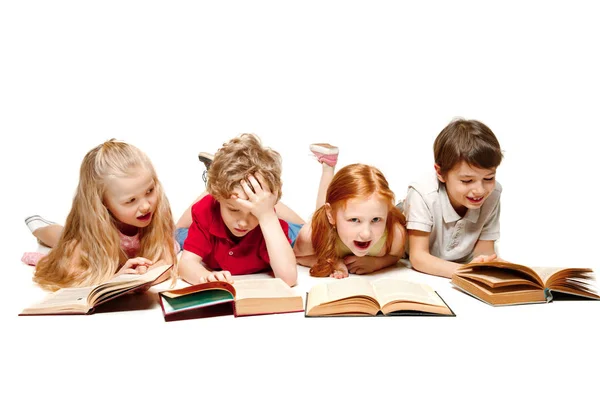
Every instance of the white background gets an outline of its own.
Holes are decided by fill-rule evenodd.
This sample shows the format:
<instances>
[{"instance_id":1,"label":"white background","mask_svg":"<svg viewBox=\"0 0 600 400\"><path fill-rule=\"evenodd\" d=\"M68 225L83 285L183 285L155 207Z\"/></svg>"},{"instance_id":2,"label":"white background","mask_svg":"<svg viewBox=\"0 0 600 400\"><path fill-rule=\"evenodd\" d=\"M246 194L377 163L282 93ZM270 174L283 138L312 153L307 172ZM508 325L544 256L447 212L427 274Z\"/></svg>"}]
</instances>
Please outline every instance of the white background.
<instances>
[{"instance_id":1,"label":"white background","mask_svg":"<svg viewBox=\"0 0 600 400\"><path fill-rule=\"evenodd\" d=\"M428 280L452 306L458 318L305 319L295 315L164 323L158 310L98 314L85 317L15 317L39 293L30 281L31 269L19 262L22 252L38 249L22 219L33 213L63 223L70 207L82 158L94 146L113 137L135 144L150 156L165 187L176 218L203 189L198 151L214 152L222 143L242 132L253 132L283 156L284 201L307 219L313 210L320 169L308 150L310 142L327 141L341 147L340 166L361 161L382 169L399 199L405 195L408 182L433 169L432 146L437 133L456 116L481 120L495 132L505 153L497 177L503 186L500 248L503 258L524 264L597 267L598 216L596 192L599 94L598 13L590 2L355 2L201 2L56 2L3 2L0 6L0 112L3 236L2 355L4 392L55 398L153 397L190 393L195 397L299 398L304 397L445 397L496 398L527 395L597 396L598 322L600 304L569 302L495 309L454 291L446 280L405 271L417 280ZM302 284L312 284L301 270Z\"/></svg>"}]
</instances>

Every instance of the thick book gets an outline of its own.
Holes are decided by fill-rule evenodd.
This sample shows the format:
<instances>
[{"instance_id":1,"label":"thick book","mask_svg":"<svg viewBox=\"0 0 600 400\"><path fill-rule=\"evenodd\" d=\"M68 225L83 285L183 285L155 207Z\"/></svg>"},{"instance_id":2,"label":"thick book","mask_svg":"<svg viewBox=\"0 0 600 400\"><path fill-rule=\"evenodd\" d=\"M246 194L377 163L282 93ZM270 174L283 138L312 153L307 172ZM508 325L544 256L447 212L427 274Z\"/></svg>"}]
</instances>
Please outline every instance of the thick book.
<instances>
[{"instance_id":1,"label":"thick book","mask_svg":"<svg viewBox=\"0 0 600 400\"><path fill-rule=\"evenodd\" d=\"M147 285L151 285L156 282L168 272L172 265L166 265L154 268L141 275L135 274L123 274L114 276L111 280L101 284L92 286L71 288L63 288L50 294L41 301L23 310L19 315L51 315L74 314L89 314L93 313L96 307L101 304L133 291Z\"/></svg>"},{"instance_id":2,"label":"thick book","mask_svg":"<svg viewBox=\"0 0 600 400\"><path fill-rule=\"evenodd\" d=\"M179 289L164 291L159 293L159 300L166 321L208 317L231 314L236 317L243 316L299 312L304 310L302 298L280 278L236 280L233 284L219 281L199 284Z\"/></svg>"},{"instance_id":3,"label":"thick book","mask_svg":"<svg viewBox=\"0 0 600 400\"><path fill-rule=\"evenodd\" d=\"M554 297L553 293L564 293L569 295L598 300L599 297L593 270L588 268L566 268L532 267L506 262L495 262L466 264L458 268L452 277L451 281L454 286L472 296L494 306L551 302Z\"/></svg>"},{"instance_id":4,"label":"thick book","mask_svg":"<svg viewBox=\"0 0 600 400\"><path fill-rule=\"evenodd\" d=\"M437 292L427 285L399 279L384 278L373 281L358 277L353 277L316 285L307 293L306 317L337 316L406 316L410 315L423 316L455 316L454 313Z\"/></svg>"}]
</instances>

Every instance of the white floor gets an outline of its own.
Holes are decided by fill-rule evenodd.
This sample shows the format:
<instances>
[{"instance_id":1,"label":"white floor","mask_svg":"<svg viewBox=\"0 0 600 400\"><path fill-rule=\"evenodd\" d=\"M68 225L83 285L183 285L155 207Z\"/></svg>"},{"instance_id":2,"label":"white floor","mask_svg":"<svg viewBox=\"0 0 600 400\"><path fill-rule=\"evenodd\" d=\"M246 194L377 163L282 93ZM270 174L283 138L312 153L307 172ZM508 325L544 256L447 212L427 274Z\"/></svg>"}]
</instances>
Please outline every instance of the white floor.
<instances>
[{"instance_id":1,"label":"white floor","mask_svg":"<svg viewBox=\"0 0 600 400\"><path fill-rule=\"evenodd\" d=\"M600 352L597 330L600 302L557 302L541 305L494 308L456 291L445 279L426 276L400 266L375 275L399 275L431 284L455 311L457 318L380 318L306 319L300 314L165 322L152 294L124 299L118 306L133 309L76 317L16 317L19 311L44 294L31 283L31 268L20 263L21 253L38 249L22 219L34 213L62 223L69 211L83 154L113 136L131 142L149 154L169 197L176 218L203 189L198 151L213 151L237 133L254 132L283 156L283 201L307 219L313 210L320 168L308 153L309 142L327 141L341 146L340 166L356 162L373 164L382 170L400 199L410 181L433 169L432 144L439 131L456 115L483 120L496 134L506 154L497 178L503 184L500 253L504 259L531 265L587 266L598 270L597 152L600 69L596 40L600 33L593 8L583 3L503 3L502 8L471 2L439 2L409 5L393 2L305 2L294 5L275 2L158 5L125 1L90 4L59 1L0 5L0 132L4 140L0 150L3 274L1 362L3 370L2 398L156 398L170 396L257 398L519 398L532 397L597 398L599 391L596 366ZM317 283L300 267L299 293Z\"/></svg>"}]
</instances>

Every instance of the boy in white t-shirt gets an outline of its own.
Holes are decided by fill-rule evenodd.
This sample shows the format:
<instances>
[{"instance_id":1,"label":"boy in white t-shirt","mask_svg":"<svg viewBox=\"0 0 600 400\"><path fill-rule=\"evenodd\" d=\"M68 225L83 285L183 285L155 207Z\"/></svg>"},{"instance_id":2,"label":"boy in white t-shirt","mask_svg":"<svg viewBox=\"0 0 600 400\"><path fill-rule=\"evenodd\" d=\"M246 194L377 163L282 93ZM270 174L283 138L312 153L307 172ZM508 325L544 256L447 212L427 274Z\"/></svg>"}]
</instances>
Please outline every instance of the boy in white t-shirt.
<instances>
[{"instance_id":1,"label":"boy in white t-shirt","mask_svg":"<svg viewBox=\"0 0 600 400\"><path fill-rule=\"evenodd\" d=\"M409 185L408 194L401 207L407 219L409 257L413 268L425 273L450 278L455 270L461 263L497 260L494 245L499 236L500 197L502 188L495 180L496 169L502 160L502 154L498 140L490 129L480 121L457 119L444 128L434 142L435 174L427 179Z\"/></svg>"}]
</instances>

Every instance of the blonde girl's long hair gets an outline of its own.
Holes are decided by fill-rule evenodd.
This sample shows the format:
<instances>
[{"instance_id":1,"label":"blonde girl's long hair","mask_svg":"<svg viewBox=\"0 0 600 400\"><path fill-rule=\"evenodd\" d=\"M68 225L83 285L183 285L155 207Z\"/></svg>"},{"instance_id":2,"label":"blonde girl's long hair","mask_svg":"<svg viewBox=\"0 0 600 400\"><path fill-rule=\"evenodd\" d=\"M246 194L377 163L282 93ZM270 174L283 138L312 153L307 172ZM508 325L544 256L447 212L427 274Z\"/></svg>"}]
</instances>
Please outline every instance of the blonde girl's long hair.
<instances>
[{"instance_id":1,"label":"blonde girl's long hair","mask_svg":"<svg viewBox=\"0 0 600 400\"><path fill-rule=\"evenodd\" d=\"M140 244L140 255L155 262L161 259L169 259L176 263L174 239L174 225L169 203L152 164L146 154L129 144L112 139L87 152L81 165L79 182L68 217L58 243L38 264L33 280L46 289L55 290L65 287L87 286L101 283L110 279L128 259L121 247L116 221L103 202L109 177L129 177L141 167L149 172L154 180L157 197L157 206L151 222L148 226L139 230Z\"/></svg>"},{"instance_id":2,"label":"blonde girl's long hair","mask_svg":"<svg viewBox=\"0 0 600 400\"><path fill-rule=\"evenodd\" d=\"M331 205L331 213L335 216L340 207L345 207L348 200L359 198L367 198L375 193L383 198L388 207L388 212L386 224L387 237L386 242L386 247L388 254L394 239L394 228L397 224L405 226L406 222L403 214L395 206L395 195L390 189L387 181L382 173L377 168L363 164L352 164L338 170L328 188L325 202ZM341 257L336 248L336 241L338 236L335 226L329 223L325 204L313 214L311 225L312 229L311 238L312 245L317 259L316 263L310 270L310 276L322 277L329 276L333 271L335 266Z\"/></svg>"}]
</instances>

